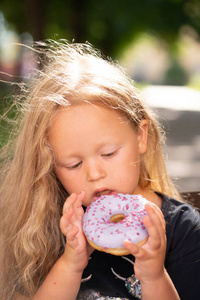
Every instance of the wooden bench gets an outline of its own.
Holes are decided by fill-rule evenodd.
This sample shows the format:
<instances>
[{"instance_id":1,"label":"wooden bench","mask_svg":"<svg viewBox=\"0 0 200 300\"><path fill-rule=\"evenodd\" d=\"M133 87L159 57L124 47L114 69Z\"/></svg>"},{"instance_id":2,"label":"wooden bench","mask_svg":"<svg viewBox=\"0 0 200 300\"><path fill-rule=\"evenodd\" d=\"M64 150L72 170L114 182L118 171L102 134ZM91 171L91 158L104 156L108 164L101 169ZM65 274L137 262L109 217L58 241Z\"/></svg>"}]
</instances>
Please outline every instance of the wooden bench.
<instances>
[{"instance_id":1,"label":"wooden bench","mask_svg":"<svg viewBox=\"0 0 200 300\"><path fill-rule=\"evenodd\" d=\"M200 192L183 192L185 193L181 193L181 195L185 201L191 204L200 212Z\"/></svg>"}]
</instances>

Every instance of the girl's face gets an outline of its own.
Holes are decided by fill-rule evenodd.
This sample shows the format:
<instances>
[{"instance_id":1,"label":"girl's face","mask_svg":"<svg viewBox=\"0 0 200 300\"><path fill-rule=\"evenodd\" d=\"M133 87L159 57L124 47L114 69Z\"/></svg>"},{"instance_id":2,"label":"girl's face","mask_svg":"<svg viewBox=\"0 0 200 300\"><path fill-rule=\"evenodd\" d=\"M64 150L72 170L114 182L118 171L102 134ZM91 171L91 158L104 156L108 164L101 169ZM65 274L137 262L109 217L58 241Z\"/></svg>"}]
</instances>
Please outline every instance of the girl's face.
<instances>
[{"instance_id":1,"label":"girl's face","mask_svg":"<svg viewBox=\"0 0 200 300\"><path fill-rule=\"evenodd\" d=\"M86 197L83 203L84 206L88 206L96 197L106 194L120 193L129 194L142 194L142 191L138 184L139 179L141 155L146 152L147 144L147 135L148 123L145 119L141 123L141 129L136 133L131 124L116 112L107 108L90 104L81 104L70 107L69 109L64 108L59 112L50 132L49 140L55 155L55 171L59 179L69 194L74 192L79 194L82 190L86 190Z\"/></svg>"}]
</instances>

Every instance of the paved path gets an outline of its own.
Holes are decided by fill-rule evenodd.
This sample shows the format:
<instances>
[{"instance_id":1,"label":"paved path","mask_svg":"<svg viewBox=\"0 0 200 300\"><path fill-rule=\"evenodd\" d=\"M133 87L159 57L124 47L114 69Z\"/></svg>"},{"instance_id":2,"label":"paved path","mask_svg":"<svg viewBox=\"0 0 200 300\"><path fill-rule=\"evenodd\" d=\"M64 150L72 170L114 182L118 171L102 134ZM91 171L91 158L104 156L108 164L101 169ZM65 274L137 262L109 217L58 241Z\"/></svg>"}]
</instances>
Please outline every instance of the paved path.
<instances>
[{"instance_id":1,"label":"paved path","mask_svg":"<svg viewBox=\"0 0 200 300\"><path fill-rule=\"evenodd\" d=\"M176 179L175 183L180 191L200 191L200 92L184 87L156 86L151 86L144 89L143 92L144 99L159 116L161 122L165 128L167 140L166 143L167 148L166 148L168 157L167 166L168 170L172 177Z\"/></svg>"}]
</instances>

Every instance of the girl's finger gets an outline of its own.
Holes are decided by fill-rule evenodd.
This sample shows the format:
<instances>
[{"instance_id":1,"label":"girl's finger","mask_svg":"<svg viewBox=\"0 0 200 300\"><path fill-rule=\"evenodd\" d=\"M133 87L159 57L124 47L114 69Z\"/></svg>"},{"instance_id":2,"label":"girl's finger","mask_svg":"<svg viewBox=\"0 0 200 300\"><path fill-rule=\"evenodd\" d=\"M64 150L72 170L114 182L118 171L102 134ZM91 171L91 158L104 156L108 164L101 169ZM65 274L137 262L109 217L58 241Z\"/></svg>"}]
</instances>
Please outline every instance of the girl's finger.
<instances>
[{"instance_id":1,"label":"girl's finger","mask_svg":"<svg viewBox=\"0 0 200 300\"><path fill-rule=\"evenodd\" d=\"M74 204L77 199L77 195L76 193L72 193L66 200L63 206L63 214L65 214L68 210L69 208L73 207Z\"/></svg>"},{"instance_id":2,"label":"girl's finger","mask_svg":"<svg viewBox=\"0 0 200 300\"><path fill-rule=\"evenodd\" d=\"M161 210L157 205L153 204L152 203L152 207L157 215L160 223L161 223L162 226L159 228L163 228L162 229L165 233L166 229L166 225L165 220L163 214Z\"/></svg>"},{"instance_id":3,"label":"girl's finger","mask_svg":"<svg viewBox=\"0 0 200 300\"><path fill-rule=\"evenodd\" d=\"M143 219L144 224L146 227L149 234L149 238L148 241L151 247L155 248L160 247L161 244L165 243L165 224L164 220L162 216L162 212L154 205L149 205L149 204L145 207L148 214L148 216L145 216Z\"/></svg>"},{"instance_id":4,"label":"girl's finger","mask_svg":"<svg viewBox=\"0 0 200 300\"><path fill-rule=\"evenodd\" d=\"M78 245L78 241L76 237L79 231L79 228L75 226L73 227L72 227L70 231L69 230L66 236L66 239L67 243L70 247L74 248Z\"/></svg>"},{"instance_id":5,"label":"girl's finger","mask_svg":"<svg viewBox=\"0 0 200 300\"><path fill-rule=\"evenodd\" d=\"M164 231L165 233L165 222L164 217L161 211L156 205L152 204L147 204L145 207L146 210L148 215L150 218L152 223L156 226L159 231L159 232L162 236Z\"/></svg>"},{"instance_id":6,"label":"girl's finger","mask_svg":"<svg viewBox=\"0 0 200 300\"><path fill-rule=\"evenodd\" d=\"M85 198L86 194L85 190L84 192L83 190L79 195L78 193L77 199L74 204L74 211L77 216L81 216L82 217L84 213L84 211L82 205L83 199Z\"/></svg>"},{"instance_id":7,"label":"girl's finger","mask_svg":"<svg viewBox=\"0 0 200 300\"><path fill-rule=\"evenodd\" d=\"M136 245L131 243L129 240L125 240L124 243L124 247L136 258L142 257L145 253L145 252L142 247Z\"/></svg>"},{"instance_id":8,"label":"girl's finger","mask_svg":"<svg viewBox=\"0 0 200 300\"><path fill-rule=\"evenodd\" d=\"M69 230L70 230L72 226L71 225L71 219L73 215L73 209L71 208L69 208L62 216L60 220L60 227L63 234L66 235Z\"/></svg>"},{"instance_id":9,"label":"girl's finger","mask_svg":"<svg viewBox=\"0 0 200 300\"><path fill-rule=\"evenodd\" d=\"M66 237L67 239L67 241L68 243L73 241L74 240L76 236L79 231L79 228L75 226L73 226L68 232Z\"/></svg>"}]
</instances>

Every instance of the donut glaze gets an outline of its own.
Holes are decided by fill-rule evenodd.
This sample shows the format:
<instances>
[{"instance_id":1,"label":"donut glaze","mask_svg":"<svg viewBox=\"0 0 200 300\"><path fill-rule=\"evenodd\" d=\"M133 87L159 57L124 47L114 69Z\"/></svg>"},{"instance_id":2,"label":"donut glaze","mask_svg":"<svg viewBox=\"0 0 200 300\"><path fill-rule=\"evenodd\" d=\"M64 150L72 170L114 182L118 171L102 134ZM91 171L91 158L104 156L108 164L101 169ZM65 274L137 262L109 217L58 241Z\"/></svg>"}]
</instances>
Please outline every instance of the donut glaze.
<instances>
[{"instance_id":1,"label":"donut glaze","mask_svg":"<svg viewBox=\"0 0 200 300\"><path fill-rule=\"evenodd\" d=\"M124 240L128 240L135 244L139 245L144 243L148 237L148 233L143 223L143 217L147 214L145 210L145 204L150 202L140 195L131 195L117 194L115 195L104 195L95 199L87 208L83 218L83 230L89 243L96 249L117 255L122 255L129 254L123 244ZM120 220L118 222L114 219Z\"/></svg>"}]
</instances>

